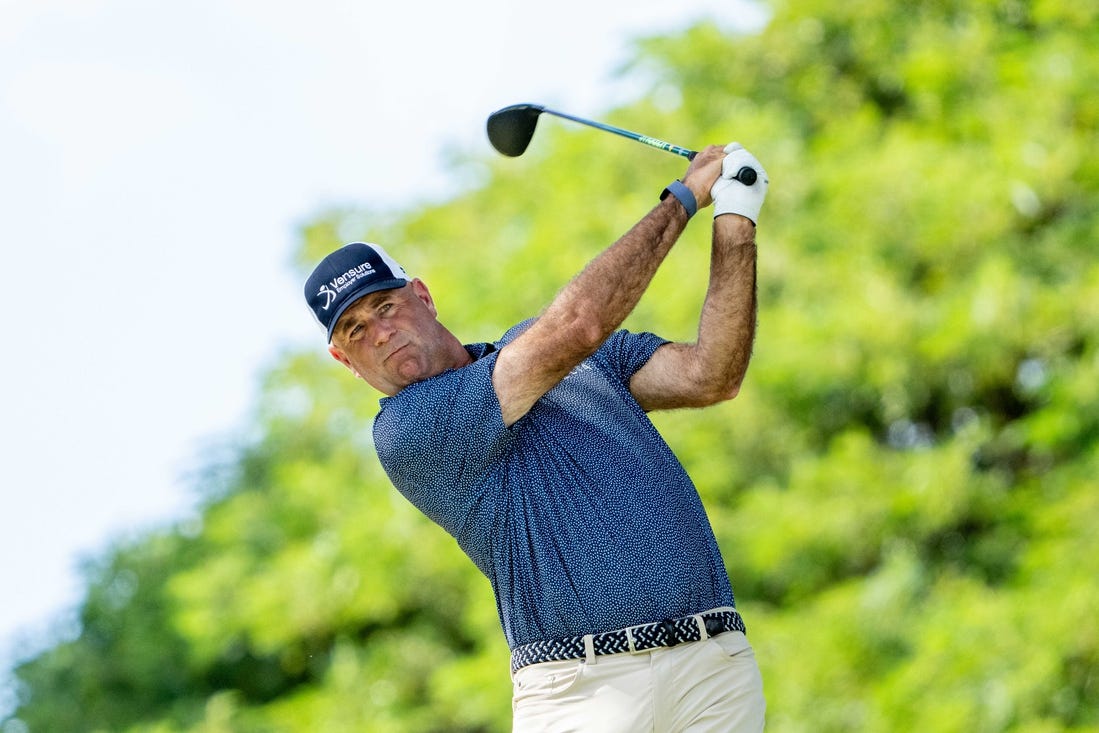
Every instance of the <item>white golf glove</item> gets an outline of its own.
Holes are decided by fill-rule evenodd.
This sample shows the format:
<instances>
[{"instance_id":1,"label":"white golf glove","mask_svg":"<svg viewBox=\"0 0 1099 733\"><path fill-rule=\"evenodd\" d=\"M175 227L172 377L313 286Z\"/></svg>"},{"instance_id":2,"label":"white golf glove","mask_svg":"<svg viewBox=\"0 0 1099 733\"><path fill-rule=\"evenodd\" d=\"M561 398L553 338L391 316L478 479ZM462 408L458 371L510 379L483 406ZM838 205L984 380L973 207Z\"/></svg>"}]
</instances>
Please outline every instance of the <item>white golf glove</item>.
<instances>
[{"instance_id":1,"label":"white golf glove","mask_svg":"<svg viewBox=\"0 0 1099 733\"><path fill-rule=\"evenodd\" d=\"M766 172L757 159L737 142L732 142L724 148L726 154L722 168L722 174L710 189L714 202L714 218L723 214L738 214L751 220L753 224L757 223L760 210L765 198L769 181ZM735 177L740 169L745 166L755 170L757 178L753 185L746 185Z\"/></svg>"}]
</instances>

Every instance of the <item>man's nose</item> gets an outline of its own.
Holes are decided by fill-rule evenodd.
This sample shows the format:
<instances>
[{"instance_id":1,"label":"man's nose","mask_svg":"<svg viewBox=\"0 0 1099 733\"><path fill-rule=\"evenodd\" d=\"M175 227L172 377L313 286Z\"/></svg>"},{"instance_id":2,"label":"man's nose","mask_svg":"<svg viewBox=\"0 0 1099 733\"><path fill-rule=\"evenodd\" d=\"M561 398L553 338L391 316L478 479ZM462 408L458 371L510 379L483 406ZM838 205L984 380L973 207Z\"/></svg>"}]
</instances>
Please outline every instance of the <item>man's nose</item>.
<instances>
[{"instance_id":1,"label":"man's nose","mask_svg":"<svg viewBox=\"0 0 1099 733\"><path fill-rule=\"evenodd\" d=\"M391 324L384 321L377 321L372 328L374 342L376 346L384 345L390 338L395 331Z\"/></svg>"}]
</instances>

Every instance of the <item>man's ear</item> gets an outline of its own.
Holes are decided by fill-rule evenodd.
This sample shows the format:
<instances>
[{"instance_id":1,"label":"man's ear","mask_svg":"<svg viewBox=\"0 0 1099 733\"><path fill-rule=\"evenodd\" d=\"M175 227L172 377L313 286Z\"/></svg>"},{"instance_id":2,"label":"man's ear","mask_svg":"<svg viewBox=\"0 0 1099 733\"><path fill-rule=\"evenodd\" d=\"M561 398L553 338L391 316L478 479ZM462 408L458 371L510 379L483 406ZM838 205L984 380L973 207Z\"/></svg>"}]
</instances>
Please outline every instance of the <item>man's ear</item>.
<instances>
[{"instance_id":1,"label":"man's ear","mask_svg":"<svg viewBox=\"0 0 1099 733\"><path fill-rule=\"evenodd\" d=\"M352 366L349 359L347 357L338 347L330 344L328 347L329 354L336 360L348 368L356 377L360 376Z\"/></svg>"},{"instance_id":2,"label":"man's ear","mask_svg":"<svg viewBox=\"0 0 1099 733\"><path fill-rule=\"evenodd\" d=\"M425 283L418 278L414 278L411 282L411 286L414 294L418 298L426 305L433 316L438 317L437 310L434 304L433 299Z\"/></svg>"}]
</instances>

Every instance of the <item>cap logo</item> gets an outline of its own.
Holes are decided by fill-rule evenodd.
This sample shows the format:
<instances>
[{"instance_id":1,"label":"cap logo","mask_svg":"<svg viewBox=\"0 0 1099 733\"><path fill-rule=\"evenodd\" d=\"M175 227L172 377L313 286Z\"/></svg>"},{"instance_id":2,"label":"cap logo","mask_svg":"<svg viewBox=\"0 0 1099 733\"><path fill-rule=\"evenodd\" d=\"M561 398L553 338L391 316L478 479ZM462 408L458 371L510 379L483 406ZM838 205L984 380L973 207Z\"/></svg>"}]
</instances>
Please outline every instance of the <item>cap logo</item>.
<instances>
[{"instance_id":1,"label":"cap logo","mask_svg":"<svg viewBox=\"0 0 1099 733\"><path fill-rule=\"evenodd\" d=\"M337 296L337 293L326 284L322 284L316 295L325 297L325 301L321 309L327 311L330 306Z\"/></svg>"},{"instance_id":2,"label":"cap logo","mask_svg":"<svg viewBox=\"0 0 1099 733\"><path fill-rule=\"evenodd\" d=\"M329 283L321 285L317 295L323 295L326 300L322 308L325 312L341 292L351 286L360 279L376 274L376 270L370 262L365 262L332 279Z\"/></svg>"}]
</instances>

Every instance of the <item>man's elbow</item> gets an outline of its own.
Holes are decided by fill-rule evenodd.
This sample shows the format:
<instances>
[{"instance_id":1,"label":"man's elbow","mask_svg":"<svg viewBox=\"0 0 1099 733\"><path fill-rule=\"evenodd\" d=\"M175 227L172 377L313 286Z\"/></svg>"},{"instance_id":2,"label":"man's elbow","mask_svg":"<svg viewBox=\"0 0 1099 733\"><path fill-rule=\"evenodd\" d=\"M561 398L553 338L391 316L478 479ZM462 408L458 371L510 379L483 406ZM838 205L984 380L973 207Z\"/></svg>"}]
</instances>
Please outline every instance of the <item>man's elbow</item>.
<instances>
[{"instance_id":1,"label":"man's elbow","mask_svg":"<svg viewBox=\"0 0 1099 733\"><path fill-rule=\"evenodd\" d=\"M547 325L574 351L583 354L585 358L596 351L608 337L613 329L599 319L597 314L589 309L574 309L555 314L553 322L546 320Z\"/></svg>"},{"instance_id":2,"label":"man's elbow","mask_svg":"<svg viewBox=\"0 0 1099 733\"><path fill-rule=\"evenodd\" d=\"M734 399L739 394L743 378L739 378L716 382L711 382L699 385L694 391L693 407L707 407Z\"/></svg>"},{"instance_id":3,"label":"man's elbow","mask_svg":"<svg viewBox=\"0 0 1099 733\"><path fill-rule=\"evenodd\" d=\"M722 393L717 401L720 402L729 401L738 396L741 388L742 381L738 380L733 384L727 387Z\"/></svg>"}]
</instances>

